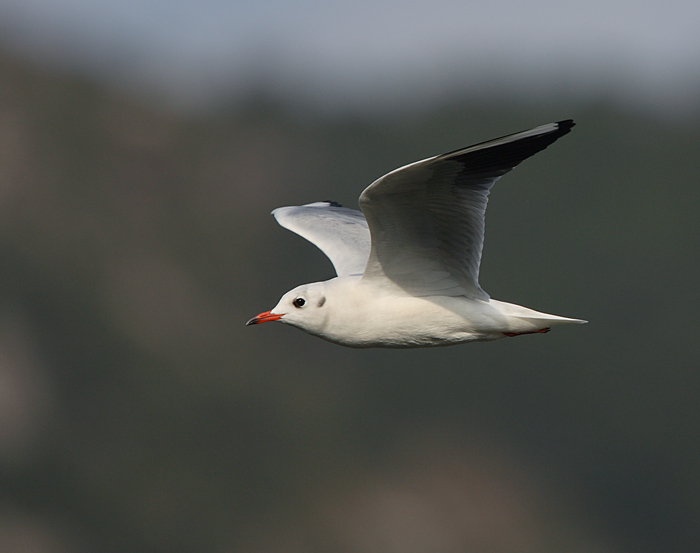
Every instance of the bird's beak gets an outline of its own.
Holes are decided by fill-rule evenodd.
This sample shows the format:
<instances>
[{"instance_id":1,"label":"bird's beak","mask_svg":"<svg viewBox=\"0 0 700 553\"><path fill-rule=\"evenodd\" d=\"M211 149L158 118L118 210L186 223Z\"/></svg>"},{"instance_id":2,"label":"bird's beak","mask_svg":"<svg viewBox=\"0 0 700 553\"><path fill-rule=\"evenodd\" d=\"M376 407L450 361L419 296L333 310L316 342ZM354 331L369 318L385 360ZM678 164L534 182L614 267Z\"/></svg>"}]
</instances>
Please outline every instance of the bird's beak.
<instances>
[{"instance_id":1,"label":"bird's beak","mask_svg":"<svg viewBox=\"0 0 700 553\"><path fill-rule=\"evenodd\" d=\"M272 311L268 311L259 314L247 321L246 326L257 324L264 322L273 321L281 319L283 315L279 314L274 314L270 312Z\"/></svg>"}]
</instances>

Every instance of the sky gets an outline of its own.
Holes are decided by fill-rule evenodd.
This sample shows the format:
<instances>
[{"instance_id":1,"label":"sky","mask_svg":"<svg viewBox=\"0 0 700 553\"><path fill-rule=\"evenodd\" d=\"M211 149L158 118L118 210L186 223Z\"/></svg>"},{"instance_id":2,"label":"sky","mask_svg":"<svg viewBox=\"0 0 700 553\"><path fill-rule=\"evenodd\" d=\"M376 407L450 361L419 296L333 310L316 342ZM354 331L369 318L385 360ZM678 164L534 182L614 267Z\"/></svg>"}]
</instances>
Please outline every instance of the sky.
<instances>
[{"instance_id":1,"label":"sky","mask_svg":"<svg viewBox=\"0 0 700 553\"><path fill-rule=\"evenodd\" d=\"M25 57L98 76L138 94L154 95L180 106L203 106L235 98L257 89L265 89L285 98L325 107L410 105L460 92L481 95L612 97L620 103L663 111L698 110L700 85L700 3L695 0L589 0L578 2L559 0L423 1L357 0L353 2L260 0L4 0L0 5L0 44Z\"/></svg>"}]
</instances>

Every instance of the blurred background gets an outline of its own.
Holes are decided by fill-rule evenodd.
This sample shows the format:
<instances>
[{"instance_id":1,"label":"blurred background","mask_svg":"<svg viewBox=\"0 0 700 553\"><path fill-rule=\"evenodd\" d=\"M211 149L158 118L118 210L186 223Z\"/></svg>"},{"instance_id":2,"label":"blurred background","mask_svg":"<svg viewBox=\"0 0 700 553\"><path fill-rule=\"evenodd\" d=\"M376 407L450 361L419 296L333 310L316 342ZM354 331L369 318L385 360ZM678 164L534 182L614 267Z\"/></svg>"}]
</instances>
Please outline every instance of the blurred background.
<instances>
[{"instance_id":1,"label":"blurred background","mask_svg":"<svg viewBox=\"0 0 700 553\"><path fill-rule=\"evenodd\" d=\"M0 548L4 553L161 552L521 553L548 552L613 553L694 552L700 549L700 374L698 369L700 144L700 6L691 0L552 2L357 1L353 3L193 0L4 0L0 6ZM499 181L491 195L480 283L494 297L553 313L591 320L583 327L556 328L551 334L427 350L354 350L335 346L280 324L245 328L246 319L275 305L280 295L298 284L332 277L332 265L311 244L277 226L269 213L274 207L331 199L353 208L363 187L401 164L570 116L578 122L573 132Z\"/></svg>"}]
</instances>

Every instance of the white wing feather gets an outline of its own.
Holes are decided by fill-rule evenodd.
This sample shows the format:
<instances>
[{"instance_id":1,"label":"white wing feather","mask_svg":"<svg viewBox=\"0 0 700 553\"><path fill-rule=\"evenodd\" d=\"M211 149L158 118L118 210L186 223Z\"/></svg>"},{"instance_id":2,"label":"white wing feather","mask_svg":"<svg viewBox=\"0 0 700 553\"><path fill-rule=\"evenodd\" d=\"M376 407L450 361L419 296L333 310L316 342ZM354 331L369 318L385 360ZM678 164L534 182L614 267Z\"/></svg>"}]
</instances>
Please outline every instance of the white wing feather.
<instances>
[{"instance_id":1,"label":"white wing feather","mask_svg":"<svg viewBox=\"0 0 700 553\"><path fill-rule=\"evenodd\" d=\"M306 205L276 208L272 213L280 225L301 236L315 245L330 259L338 276L361 275L366 266L370 250L370 234L364 215L359 211L342 207L332 202L317 202Z\"/></svg>"},{"instance_id":2,"label":"white wing feather","mask_svg":"<svg viewBox=\"0 0 700 553\"><path fill-rule=\"evenodd\" d=\"M360 206L367 220L372 238L372 248L363 278L385 286L393 286L413 296L464 296L475 299L488 300L488 295L479 287L478 278L484 235L484 222L489 190L498 179L522 161L540 151L568 132L573 125L573 121L562 121L489 141L410 164L390 172L367 187L360 197Z\"/></svg>"},{"instance_id":3,"label":"white wing feather","mask_svg":"<svg viewBox=\"0 0 700 553\"><path fill-rule=\"evenodd\" d=\"M464 296L475 299L488 300L488 295L479 287L478 278L484 235L485 213L490 189L497 180L525 159L540 151L571 130L574 121L567 120L538 127L409 164L385 175L366 188L360 196L361 212L330 202L321 202L275 209L272 213L280 225L296 233L314 244L327 255L339 276L361 275L375 284L394 288L415 296Z\"/></svg>"}]
</instances>

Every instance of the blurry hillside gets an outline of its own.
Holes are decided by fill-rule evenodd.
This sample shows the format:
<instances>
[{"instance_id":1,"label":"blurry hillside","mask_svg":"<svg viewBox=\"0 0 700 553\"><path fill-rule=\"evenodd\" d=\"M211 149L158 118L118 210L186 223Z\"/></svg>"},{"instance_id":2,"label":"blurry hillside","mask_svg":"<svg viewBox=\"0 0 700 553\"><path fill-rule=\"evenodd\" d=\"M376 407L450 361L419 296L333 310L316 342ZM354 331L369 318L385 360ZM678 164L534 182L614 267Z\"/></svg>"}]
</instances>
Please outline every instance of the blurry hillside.
<instances>
[{"instance_id":1,"label":"blurry hillside","mask_svg":"<svg viewBox=\"0 0 700 553\"><path fill-rule=\"evenodd\" d=\"M262 94L206 117L190 119L121 97L76 77L44 73L6 57L0 59L0 550L4 552L348 552L694 552L700 547L700 372L698 366L700 143L700 119L668 123L599 105L464 104L458 100L412 115L326 117L277 105ZM249 317L274 305L280 295L299 283L332 277L332 266L314 247L276 225L268 212L275 207L331 198L353 208L364 185L401 164L568 116L579 123L571 134L500 181L491 196L481 282L493 297L591 321L589 325L493 343L414 351L355 351L331 345L283 325L242 326Z\"/></svg>"}]
</instances>

